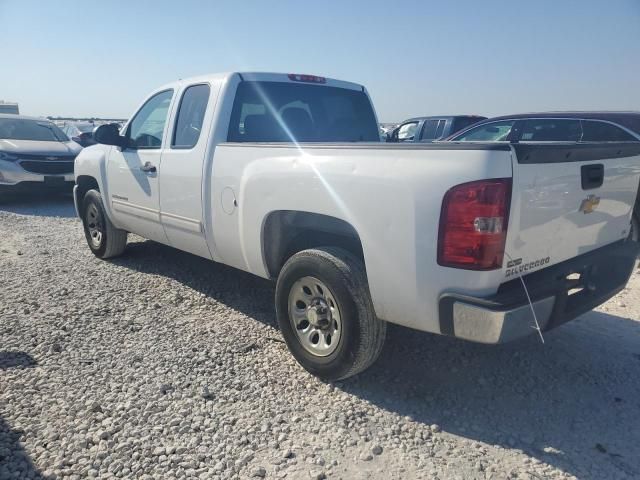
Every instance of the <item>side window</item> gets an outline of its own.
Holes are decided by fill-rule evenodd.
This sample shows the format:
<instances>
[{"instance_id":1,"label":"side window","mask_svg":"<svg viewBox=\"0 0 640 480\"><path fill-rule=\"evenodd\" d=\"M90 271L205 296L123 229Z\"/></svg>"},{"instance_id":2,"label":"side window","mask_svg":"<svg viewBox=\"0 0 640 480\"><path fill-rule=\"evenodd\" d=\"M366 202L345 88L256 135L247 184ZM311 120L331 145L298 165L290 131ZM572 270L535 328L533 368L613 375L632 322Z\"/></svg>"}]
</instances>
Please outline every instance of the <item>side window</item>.
<instances>
[{"instance_id":1,"label":"side window","mask_svg":"<svg viewBox=\"0 0 640 480\"><path fill-rule=\"evenodd\" d=\"M148 100L135 115L128 128L127 135L130 148L147 149L158 149L161 147L163 134L169 107L174 90L166 90L155 95Z\"/></svg>"},{"instance_id":2,"label":"side window","mask_svg":"<svg viewBox=\"0 0 640 480\"><path fill-rule=\"evenodd\" d=\"M443 134L446 123L446 120L439 120L438 123L435 135L435 139L439 139Z\"/></svg>"},{"instance_id":3,"label":"side window","mask_svg":"<svg viewBox=\"0 0 640 480\"><path fill-rule=\"evenodd\" d=\"M438 127L438 120L426 120L424 123L421 138L421 140L433 140L436 138L436 134Z\"/></svg>"},{"instance_id":4,"label":"side window","mask_svg":"<svg viewBox=\"0 0 640 480\"><path fill-rule=\"evenodd\" d=\"M466 131L466 132L453 139L453 141L476 141L480 142L503 141L507 141L509 135L515 123L512 119L505 121L499 121L481 125Z\"/></svg>"},{"instance_id":5,"label":"side window","mask_svg":"<svg viewBox=\"0 0 640 480\"><path fill-rule=\"evenodd\" d=\"M467 127L484 119L483 117L458 117L454 119L452 129L452 133L459 131Z\"/></svg>"},{"instance_id":6,"label":"side window","mask_svg":"<svg viewBox=\"0 0 640 480\"><path fill-rule=\"evenodd\" d=\"M397 137L398 141L401 142L406 141L410 141L414 139L415 133L417 128L418 122L409 122L411 123L406 123L400 126L398 130Z\"/></svg>"},{"instance_id":7,"label":"side window","mask_svg":"<svg viewBox=\"0 0 640 480\"><path fill-rule=\"evenodd\" d=\"M616 126L608 123L596 121L583 121L582 124L583 132L582 141L589 142L614 142L637 141L639 140L637 139L627 132Z\"/></svg>"},{"instance_id":8,"label":"side window","mask_svg":"<svg viewBox=\"0 0 640 480\"><path fill-rule=\"evenodd\" d=\"M569 141L574 142L579 141L582 135L581 125L579 120L567 119L533 119L522 122L521 132L519 140L524 142L529 141Z\"/></svg>"},{"instance_id":9,"label":"side window","mask_svg":"<svg viewBox=\"0 0 640 480\"><path fill-rule=\"evenodd\" d=\"M197 144L202 127L203 121L207 106L210 92L210 88L208 84L188 86L185 90L180 103L175 124L172 142L172 147L187 149L192 148Z\"/></svg>"}]
</instances>

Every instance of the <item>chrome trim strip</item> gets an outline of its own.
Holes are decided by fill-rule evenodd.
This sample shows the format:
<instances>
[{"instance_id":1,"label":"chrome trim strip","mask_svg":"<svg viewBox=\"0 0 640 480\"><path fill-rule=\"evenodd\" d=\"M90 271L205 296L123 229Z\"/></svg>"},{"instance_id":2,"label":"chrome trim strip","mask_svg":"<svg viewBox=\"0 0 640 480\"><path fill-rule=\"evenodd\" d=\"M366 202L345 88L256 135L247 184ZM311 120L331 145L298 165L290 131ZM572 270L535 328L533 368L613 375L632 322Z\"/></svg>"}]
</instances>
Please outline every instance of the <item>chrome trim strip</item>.
<instances>
[{"instance_id":1,"label":"chrome trim strip","mask_svg":"<svg viewBox=\"0 0 640 480\"><path fill-rule=\"evenodd\" d=\"M194 233L202 233L202 222L198 220L183 216L175 214L165 212L161 212L160 217L162 222L165 226L188 231Z\"/></svg>"},{"instance_id":2,"label":"chrome trim strip","mask_svg":"<svg viewBox=\"0 0 640 480\"><path fill-rule=\"evenodd\" d=\"M160 221L160 215L158 210L145 207L128 202L114 199L112 195L112 208L116 211L141 218L147 220L158 222Z\"/></svg>"}]
</instances>

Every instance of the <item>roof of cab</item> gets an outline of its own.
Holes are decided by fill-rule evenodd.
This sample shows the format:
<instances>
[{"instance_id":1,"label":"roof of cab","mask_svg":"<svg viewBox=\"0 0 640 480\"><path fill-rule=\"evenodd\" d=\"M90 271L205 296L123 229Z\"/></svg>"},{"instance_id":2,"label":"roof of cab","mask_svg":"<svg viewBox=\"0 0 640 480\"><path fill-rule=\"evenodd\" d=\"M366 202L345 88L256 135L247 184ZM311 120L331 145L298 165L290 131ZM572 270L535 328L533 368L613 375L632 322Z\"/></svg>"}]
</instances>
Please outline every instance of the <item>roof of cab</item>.
<instances>
[{"instance_id":1,"label":"roof of cab","mask_svg":"<svg viewBox=\"0 0 640 480\"><path fill-rule=\"evenodd\" d=\"M305 83L311 85L330 86L355 90L364 90L363 86L356 83L325 77L325 83L320 83L310 82L310 83L291 80L288 73L262 72L226 72L218 73L206 74L182 79L166 84L159 88L160 90L174 87L178 85L189 84L193 84L202 82L221 81L219 80L227 81L236 74L243 80L248 81L265 81L276 82L299 83Z\"/></svg>"}]
</instances>

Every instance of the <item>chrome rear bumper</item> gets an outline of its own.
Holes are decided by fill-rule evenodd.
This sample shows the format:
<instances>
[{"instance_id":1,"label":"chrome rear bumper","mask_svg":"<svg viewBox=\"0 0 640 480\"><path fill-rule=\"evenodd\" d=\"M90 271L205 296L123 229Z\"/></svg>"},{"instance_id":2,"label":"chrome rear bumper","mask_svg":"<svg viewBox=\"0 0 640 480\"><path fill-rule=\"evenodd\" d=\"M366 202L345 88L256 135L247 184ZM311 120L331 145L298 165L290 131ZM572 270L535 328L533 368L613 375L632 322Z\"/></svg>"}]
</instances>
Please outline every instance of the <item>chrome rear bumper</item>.
<instances>
[{"instance_id":1,"label":"chrome rear bumper","mask_svg":"<svg viewBox=\"0 0 640 480\"><path fill-rule=\"evenodd\" d=\"M476 342L492 344L509 342L536 332L536 320L542 331L549 330L569 321L605 302L623 289L633 271L640 247L637 242L623 240L598 249L570 260L551 266L523 277L531 299L530 304L519 277L501 285L496 296L481 298L453 293L441 295L439 303L441 333Z\"/></svg>"}]
</instances>

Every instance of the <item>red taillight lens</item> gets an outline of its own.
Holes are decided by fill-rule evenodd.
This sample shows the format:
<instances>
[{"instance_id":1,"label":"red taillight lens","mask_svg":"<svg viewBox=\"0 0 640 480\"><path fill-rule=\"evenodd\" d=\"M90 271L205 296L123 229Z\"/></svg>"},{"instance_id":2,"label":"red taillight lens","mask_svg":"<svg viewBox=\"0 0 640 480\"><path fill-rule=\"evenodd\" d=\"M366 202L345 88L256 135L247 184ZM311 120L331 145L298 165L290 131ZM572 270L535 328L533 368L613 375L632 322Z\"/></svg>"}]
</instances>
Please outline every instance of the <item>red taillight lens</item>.
<instances>
[{"instance_id":1,"label":"red taillight lens","mask_svg":"<svg viewBox=\"0 0 640 480\"><path fill-rule=\"evenodd\" d=\"M511 195L511 178L501 178L467 183L452 187L444 196L439 227L438 264L449 267L478 270L489 270L501 268L503 260Z\"/></svg>"}]
</instances>

